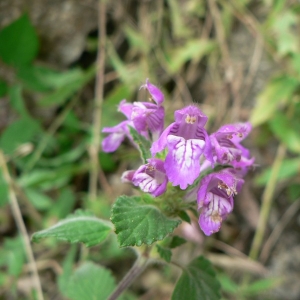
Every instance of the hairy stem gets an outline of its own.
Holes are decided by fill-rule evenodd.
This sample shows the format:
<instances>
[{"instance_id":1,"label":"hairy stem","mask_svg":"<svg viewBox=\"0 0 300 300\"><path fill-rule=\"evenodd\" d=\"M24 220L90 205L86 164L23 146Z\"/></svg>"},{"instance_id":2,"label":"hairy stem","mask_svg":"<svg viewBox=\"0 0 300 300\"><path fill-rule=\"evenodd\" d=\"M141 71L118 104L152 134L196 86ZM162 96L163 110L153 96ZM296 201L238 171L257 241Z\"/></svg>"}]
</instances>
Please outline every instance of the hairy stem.
<instances>
[{"instance_id":1,"label":"hairy stem","mask_svg":"<svg viewBox=\"0 0 300 300\"><path fill-rule=\"evenodd\" d=\"M26 254L29 264L32 275L32 279L37 292L37 300L44 300L40 281L35 260L31 246L30 241L26 227L24 223L20 209L13 186L13 182L9 173L5 157L2 151L0 149L0 165L4 178L7 183L9 191L9 198L11 206L13 216L19 230L22 236Z\"/></svg>"},{"instance_id":2,"label":"hairy stem","mask_svg":"<svg viewBox=\"0 0 300 300\"><path fill-rule=\"evenodd\" d=\"M149 258L142 255L139 255L139 256L132 268L131 268L125 276L119 283L115 290L113 292L108 298L108 300L115 300L121 295L123 291L127 289L140 274L144 271L147 266L149 262Z\"/></svg>"}]
</instances>

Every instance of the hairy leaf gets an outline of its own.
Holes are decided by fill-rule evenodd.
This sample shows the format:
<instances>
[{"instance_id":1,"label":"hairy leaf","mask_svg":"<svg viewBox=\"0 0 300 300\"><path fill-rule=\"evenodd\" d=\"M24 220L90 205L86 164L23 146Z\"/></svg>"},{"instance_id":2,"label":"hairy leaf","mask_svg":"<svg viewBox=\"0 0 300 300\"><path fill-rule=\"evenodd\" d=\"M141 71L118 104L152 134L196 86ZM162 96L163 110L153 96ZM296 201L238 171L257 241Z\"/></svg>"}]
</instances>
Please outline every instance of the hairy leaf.
<instances>
[{"instance_id":1,"label":"hairy leaf","mask_svg":"<svg viewBox=\"0 0 300 300\"><path fill-rule=\"evenodd\" d=\"M140 197L136 197L120 196L117 200L113 207L111 219L115 226L120 246L130 246L146 244L149 245L158 240L162 240L178 226L182 222L179 220L171 219L166 217L158 208L150 204L145 203Z\"/></svg>"},{"instance_id":2,"label":"hairy leaf","mask_svg":"<svg viewBox=\"0 0 300 300\"><path fill-rule=\"evenodd\" d=\"M212 267L211 263L202 256L200 256L193 260L184 270L180 278L177 283L174 291L172 296L172 300L180 300L185 299L194 300L198 299L205 300L217 300L221 298L220 291L220 285L215 276L215 273Z\"/></svg>"},{"instance_id":3,"label":"hairy leaf","mask_svg":"<svg viewBox=\"0 0 300 300\"><path fill-rule=\"evenodd\" d=\"M109 222L97 218L88 212L78 210L73 214L61 221L55 225L47 229L34 233L32 237L32 241L36 242L43 238L50 237L54 237L60 240L64 240L73 243L80 242L84 243L88 247L93 246L103 241L108 235L112 228Z\"/></svg>"}]
</instances>

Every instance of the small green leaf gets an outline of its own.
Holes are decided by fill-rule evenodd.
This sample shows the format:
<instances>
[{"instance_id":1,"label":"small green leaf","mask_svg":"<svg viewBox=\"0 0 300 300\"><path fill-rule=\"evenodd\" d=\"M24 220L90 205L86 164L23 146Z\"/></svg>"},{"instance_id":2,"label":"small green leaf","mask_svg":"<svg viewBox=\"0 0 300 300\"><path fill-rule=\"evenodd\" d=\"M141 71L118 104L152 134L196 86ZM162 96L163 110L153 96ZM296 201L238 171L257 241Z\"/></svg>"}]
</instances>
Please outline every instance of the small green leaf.
<instances>
[{"instance_id":1,"label":"small green leaf","mask_svg":"<svg viewBox=\"0 0 300 300\"><path fill-rule=\"evenodd\" d=\"M171 260L172 255L172 251L169 249L161 246L157 244L156 246L157 250L157 251L162 259L163 259L167 262L170 262Z\"/></svg>"},{"instance_id":2,"label":"small green leaf","mask_svg":"<svg viewBox=\"0 0 300 300\"><path fill-rule=\"evenodd\" d=\"M151 144L149 140L148 140L137 132L133 127L129 126L129 130L134 142L135 142L138 147L143 163L147 163L147 159L150 158L151 158L151 154L150 150Z\"/></svg>"},{"instance_id":3,"label":"small green leaf","mask_svg":"<svg viewBox=\"0 0 300 300\"><path fill-rule=\"evenodd\" d=\"M29 117L27 109L25 106L23 97L22 96L22 90L21 86L17 85L14 86L13 86L9 89L10 103L11 105L14 109L21 117L25 118Z\"/></svg>"},{"instance_id":4,"label":"small green leaf","mask_svg":"<svg viewBox=\"0 0 300 300\"><path fill-rule=\"evenodd\" d=\"M278 113L274 116L273 116L269 123L271 128L271 129L277 138L281 140L287 147L290 151L292 151L296 153L300 153L300 136L298 131L294 129L293 123L289 118L281 113Z\"/></svg>"},{"instance_id":5,"label":"small green leaf","mask_svg":"<svg viewBox=\"0 0 300 300\"><path fill-rule=\"evenodd\" d=\"M198 39L194 40L189 40L185 45L178 49L174 50L170 53L170 58L168 62L167 62L171 73L175 73L178 72L185 63L191 60L195 62L195 63L199 61L204 55L208 54L213 51L216 47L216 45L213 41L205 39Z\"/></svg>"},{"instance_id":6,"label":"small green leaf","mask_svg":"<svg viewBox=\"0 0 300 300\"><path fill-rule=\"evenodd\" d=\"M212 267L211 263L202 256L201 256L190 262L190 263L183 271L183 272L177 283L172 296L172 300L180 300L185 299L194 300L198 299L205 300L217 300L221 298L220 289L220 285L216 278L215 273Z\"/></svg>"},{"instance_id":7,"label":"small green leaf","mask_svg":"<svg viewBox=\"0 0 300 300\"><path fill-rule=\"evenodd\" d=\"M6 95L8 90L8 88L6 82L0 79L0 97L2 97Z\"/></svg>"},{"instance_id":8,"label":"small green leaf","mask_svg":"<svg viewBox=\"0 0 300 300\"><path fill-rule=\"evenodd\" d=\"M27 14L24 14L18 19L1 30L0 35L0 56L5 63L10 64L15 66L19 66L30 63L34 59L38 52L39 45L37 36L34 28L31 23Z\"/></svg>"},{"instance_id":9,"label":"small green leaf","mask_svg":"<svg viewBox=\"0 0 300 300\"><path fill-rule=\"evenodd\" d=\"M50 197L46 195L42 192L35 189L30 189L30 188L25 190L25 193L28 199L36 209L41 210L41 211L48 210L53 204Z\"/></svg>"},{"instance_id":10,"label":"small green leaf","mask_svg":"<svg viewBox=\"0 0 300 300\"><path fill-rule=\"evenodd\" d=\"M168 234L173 232L173 230L182 222L179 220L169 219L156 207L146 203L139 197L120 196L116 201L112 209L112 215L111 219L115 226L120 246L130 246L146 244L149 245L156 241L164 239Z\"/></svg>"},{"instance_id":11,"label":"small green leaf","mask_svg":"<svg viewBox=\"0 0 300 300\"><path fill-rule=\"evenodd\" d=\"M173 236L169 246L171 248L175 248L187 242L186 241L185 239L178 236Z\"/></svg>"},{"instance_id":12,"label":"small green leaf","mask_svg":"<svg viewBox=\"0 0 300 300\"><path fill-rule=\"evenodd\" d=\"M50 237L54 237L60 240L64 240L73 243L80 242L84 243L88 247L93 246L103 241L108 235L112 228L109 222L100 219L87 212L79 210L72 215L61 221L55 225L47 229L34 233L32 237L33 242L36 242L43 238Z\"/></svg>"},{"instance_id":13,"label":"small green leaf","mask_svg":"<svg viewBox=\"0 0 300 300\"><path fill-rule=\"evenodd\" d=\"M94 77L95 73L95 68L91 68L85 72L77 70L69 74L72 76L62 77L64 85L59 83L57 89L52 93L42 99L40 103L44 106L59 105L63 103L81 89Z\"/></svg>"},{"instance_id":14,"label":"small green leaf","mask_svg":"<svg viewBox=\"0 0 300 300\"><path fill-rule=\"evenodd\" d=\"M178 214L181 219L186 222L190 224L191 224L191 220L189 216L186 211L180 211L179 214Z\"/></svg>"},{"instance_id":15,"label":"small green leaf","mask_svg":"<svg viewBox=\"0 0 300 300\"><path fill-rule=\"evenodd\" d=\"M17 147L24 143L30 142L35 136L41 132L40 124L35 120L28 117L27 118L23 118L14 122L8 126L2 134L0 140L0 146L4 151L4 152L8 154L12 154Z\"/></svg>"},{"instance_id":16,"label":"small green leaf","mask_svg":"<svg viewBox=\"0 0 300 300\"><path fill-rule=\"evenodd\" d=\"M86 262L79 267L69 279L69 282L65 291L65 295L72 300L103 300L108 298L108 297L113 291L115 287L115 281L110 272L106 269L102 267L98 266L91 262Z\"/></svg>"},{"instance_id":17,"label":"small green leaf","mask_svg":"<svg viewBox=\"0 0 300 300\"><path fill-rule=\"evenodd\" d=\"M3 177L2 170L0 170L0 207L3 206L8 203L9 199L8 188L7 183Z\"/></svg>"},{"instance_id":18,"label":"small green leaf","mask_svg":"<svg viewBox=\"0 0 300 300\"><path fill-rule=\"evenodd\" d=\"M273 79L266 87L263 91L258 97L256 101L256 105L253 111L252 110L252 115L250 121L253 126L257 126L269 120L273 116L276 111L278 104L282 103L286 103L292 96L294 92L299 85L298 79L291 77L285 76L281 76Z\"/></svg>"},{"instance_id":19,"label":"small green leaf","mask_svg":"<svg viewBox=\"0 0 300 300\"><path fill-rule=\"evenodd\" d=\"M72 245L66 257L63 262L62 269L63 267L63 273L58 276L58 285L61 292L64 296L67 296L67 289L70 277L71 277L73 269L73 265L75 260L76 252L76 246L74 245Z\"/></svg>"}]
</instances>

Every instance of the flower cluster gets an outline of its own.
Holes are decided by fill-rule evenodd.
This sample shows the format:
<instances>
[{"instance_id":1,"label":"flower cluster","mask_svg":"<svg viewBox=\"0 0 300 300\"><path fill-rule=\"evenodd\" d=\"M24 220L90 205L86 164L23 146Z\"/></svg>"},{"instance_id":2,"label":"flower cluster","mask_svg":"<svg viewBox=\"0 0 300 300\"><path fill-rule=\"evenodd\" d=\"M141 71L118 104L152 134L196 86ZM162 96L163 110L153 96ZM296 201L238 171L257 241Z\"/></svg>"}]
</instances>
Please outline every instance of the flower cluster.
<instances>
[{"instance_id":1,"label":"flower cluster","mask_svg":"<svg viewBox=\"0 0 300 300\"><path fill-rule=\"evenodd\" d=\"M141 190L157 197L161 195L166 191L168 182L185 190L194 183L205 169L207 175L200 179L200 183L187 192L186 198L197 198L198 208L200 212L199 224L206 236L218 231L222 223L233 209L233 196L239 192L243 184L243 178L255 161L250 156L249 150L244 147L239 143L251 132L251 125L247 123L229 124L223 126L215 132L209 135L205 128L208 118L196 105L190 105L174 112L174 122L164 130L164 109L162 105L164 98L163 93L154 85L148 81L141 87L148 90L151 102L140 102L128 103L124 100L119 104L119 109L128 119L114 127L102 129L106 133L110 133L102 142L103 150L107 152L115 151L126 137L134 144L128 126L132 127L141 135L152 142L151 150L152 158L147 159L147 164L141 166L136 170L131 170L124 173L122 177L123 182L131 182L134 186L139 186ZM164 161L155 157L157 153L161 153L164 149L168 150ZM216 165L223 166L220 171L213 171Z\"/></svg>"}]
</instances>

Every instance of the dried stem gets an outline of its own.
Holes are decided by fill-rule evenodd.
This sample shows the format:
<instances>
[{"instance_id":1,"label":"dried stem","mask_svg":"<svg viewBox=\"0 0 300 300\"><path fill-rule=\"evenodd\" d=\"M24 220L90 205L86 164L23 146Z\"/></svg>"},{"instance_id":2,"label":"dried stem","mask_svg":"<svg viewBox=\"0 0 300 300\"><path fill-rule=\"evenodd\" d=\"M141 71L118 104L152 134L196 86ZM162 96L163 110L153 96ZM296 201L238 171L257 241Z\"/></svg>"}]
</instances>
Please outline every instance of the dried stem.
<instances>
[{"instance_id":1,"label":"dried stem","mask_svg":"<svg viewBox=\"0 0 300 300\"><path fill-rule=\"evenodd\" d=\"M211 13L215 27L217 39L218 43L220 47L222 58L225 69L225 80L229 83L230 91L232 97L234 102L232 113L232 118L234 119L238 118L239 113L241 105L241 99L239 91L239 85L235 84L236 80L236 76L234 73L234 66L231 60L227 43L226 42L226 37L225 32L220 13L215 0L209 0L208 3Z\"/></svg>"},{"instance_id":2,"label":"dried stem","mask_svg":"<svg viewBox=\"0 0 300 300\"><path fill-rule=\"evenodd\" d=\"M300 208L300 199L299 199L293 203L286 211L282 217L276 225L272 233L269 237L267 241L265 243L261 252L260 259L261 263L265 263L273 246L275 245L278 240L284 229Z\"/></svg>"},{"instance_id":3,"label":"dried stem","mask_svg":"<svg viewBox=\"0 0 300 300\"><path fill-rule=\"evenodd\" d=\"M9 173L5 157L2 151L0 149L0 166L3 173L4 178L7 183L9 190L9 198L11 206L13 216L18 228L21 233L25 249L26 254L29 264L32 275L32 279L37 292L37 300L44 300L43 296L40 280L38 273L36 264L31 246L30 241L27 230L25 226L15 193L13 187L13 182Z\"/></svg>"},{"instance_id":4,"label":"dried stem","mask_svg":"<svg viewBox=\"0 0 300 300\"><path fill-rule=\"evenodd\" d=\"M90 156L90 174L89 191L89 195L91 200L95 200L97 197L98 178L101 182L101 184L106 191L109 191L109 184L108 184L101 168L98 154L100 150L101 119L102 107L103 103L104 85L105 57L106 29L106 5L105 0L99 0L98 13L98 51L96 65L97 72L96 76L95 91L94 114L93 117L93 128L92 142L90 146L89 152Z\"/></svg>"},{"instance_id":5,"label":"dried stem","mask_svg":"<svg viewBox=\"0 0 300 300\"><path fill-rule=\"evenodd\" d=\"M264 236L272 202L274 195L277 183L278 176L282 162L285 156L286 152L286 148L284 145L280 144L277 150L277 153L273 165L271 172L270 178L266 186L262 196L262 204L258 223L254 238L249 255L252 259L256 260L258 256Z\"/></svg>"}]
</instances>

